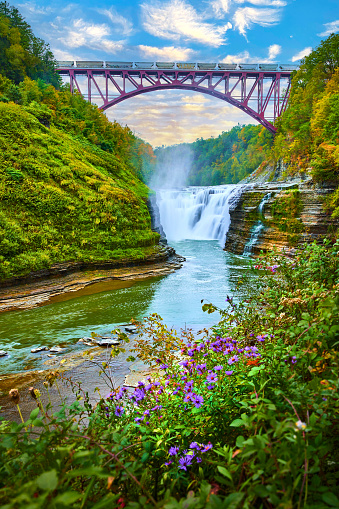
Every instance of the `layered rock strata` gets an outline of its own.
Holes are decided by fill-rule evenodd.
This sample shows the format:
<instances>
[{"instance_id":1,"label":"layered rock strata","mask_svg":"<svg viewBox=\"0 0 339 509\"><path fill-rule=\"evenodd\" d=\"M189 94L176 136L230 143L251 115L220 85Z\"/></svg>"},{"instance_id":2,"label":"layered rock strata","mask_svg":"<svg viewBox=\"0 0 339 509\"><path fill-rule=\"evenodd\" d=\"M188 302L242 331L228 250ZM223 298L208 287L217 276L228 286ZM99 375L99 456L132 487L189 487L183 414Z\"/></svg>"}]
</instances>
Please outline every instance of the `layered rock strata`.
<instances>
[{"instance_id":1,"label":"layered rock strata","mask_svg":"<svg viewBox=\"0 0 339 509\"><path fill-rule=\"evenodd\" d=\"M300 180L285 182L269 182L244 185L243 189L238 198L230 207L230 227L226 237L225 250L238 254L243 254L246 244L251 240L251 235L260 221L263 223L256 242L252 247L251 254L255 255L274 249L292 254L295 247L303 245L305 242L320 241L324 236L338 228L338 221L334 220L324 207L324 199L328 194L333 192L334 187L322 187L314 184L311 180L304 181ZM293 190L297 191L298 203L298 217L291 217L291 211L287 210L278 216L276 212L277 203L283 203ZM261 214L258 207L265 196L266 198Z\"/></svg>"}]
</instances>

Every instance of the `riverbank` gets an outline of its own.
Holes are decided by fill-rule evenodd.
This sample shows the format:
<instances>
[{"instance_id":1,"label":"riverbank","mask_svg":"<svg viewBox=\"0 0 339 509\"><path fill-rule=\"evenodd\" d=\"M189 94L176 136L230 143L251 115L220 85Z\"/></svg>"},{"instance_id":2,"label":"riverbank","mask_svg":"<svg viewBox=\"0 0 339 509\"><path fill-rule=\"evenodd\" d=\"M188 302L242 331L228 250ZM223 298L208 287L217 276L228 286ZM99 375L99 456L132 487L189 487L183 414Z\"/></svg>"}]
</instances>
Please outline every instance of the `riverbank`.
<instances>
[{"instance_id":1,"label":"riverbank","mask_svg":"<svg viewBox=\"0 0 339 509\"><path fill-rule=\"evenodd\" d=\"M45 271L39 271L39 273L32 273L28 276L7 281L7 286L2 287L6 282L0 283L0 312L22 309L29 309L33 307L45 305L54 302L59 302L74 298L78 296L92 294L124 287L123 281L167 275L181 268L185 258L177 254L173 248L165 246L161 248L155 253L142 260L135 261L126 259L117 261L106 262L89 265L74 263L56 265Z\"/></svg>"}]
</instances>

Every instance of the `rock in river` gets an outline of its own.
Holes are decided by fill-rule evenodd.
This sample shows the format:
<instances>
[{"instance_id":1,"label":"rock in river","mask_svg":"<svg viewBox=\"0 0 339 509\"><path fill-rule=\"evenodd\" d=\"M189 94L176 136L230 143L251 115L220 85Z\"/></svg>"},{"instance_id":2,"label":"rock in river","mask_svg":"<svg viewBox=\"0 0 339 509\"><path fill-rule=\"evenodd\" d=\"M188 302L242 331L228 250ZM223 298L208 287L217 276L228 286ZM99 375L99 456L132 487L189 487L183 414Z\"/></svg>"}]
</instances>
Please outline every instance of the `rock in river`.
<instances>
[{"instance_id":1,"label":"rock in river","mask_svg":"<svg viewBox=\"0 0 339 509\"><path fill-rule=\"evenodd\" d=\"M35 348L31 349L31 353L37 353L41 351L45 351L49 349L48 348L47 346L42 346Z\"/></svg>"},{"instance_id":2,"label":"rock in river","mask_svg":"<svg viewBox=\"0 0 339 509\"><path fill-rule=\"evenodd\" d=\"M104 347L108 347L115 346L120 344L119 341L114 339L106 338L107 339L103 339L97 340L95 341L98 346Z\"/></svg>"},{"instance_id":3,"label":"rock in river","mask_svg":"<svg viewBox=\"0 0 339 509\"><path fill-rule=\"evenodd\" d=\"M8 354L8 353L2 350L0 350L0 357L7 356Z\"/></svg>"},{"instance_id":4,"label":"rock in river","mask_svg":"<svg viewBox=\"0 0 339 509\"><path fill-rule=\"evenodd\" d=\"M130 326L125 326L125 331L131 333L135 334L136 332L137 334L137 327L132 325L128 325Z\"/></svg>"},{"instance_id":5,"label":"rock in river","mask_svg":"<svg viewBox=\"0 0 339 509\"><path fill-rule=\"evenodd\" d=\"M52 347L50 350L51 353L60 353L64 351L65 349L58 346L54 346L56 347Z\"/></svg>"}]
</instances>

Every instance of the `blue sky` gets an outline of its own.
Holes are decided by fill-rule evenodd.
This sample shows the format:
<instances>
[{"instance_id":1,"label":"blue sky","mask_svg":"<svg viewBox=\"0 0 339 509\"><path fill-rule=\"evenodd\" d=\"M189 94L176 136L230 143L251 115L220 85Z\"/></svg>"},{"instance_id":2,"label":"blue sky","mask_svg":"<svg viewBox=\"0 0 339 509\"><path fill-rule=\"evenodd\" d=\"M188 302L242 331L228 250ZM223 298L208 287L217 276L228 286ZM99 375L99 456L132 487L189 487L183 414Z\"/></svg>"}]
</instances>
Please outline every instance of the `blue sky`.
<instances>
[{"instance_id":1,"label":"blue sky","mask_svg":"<svg viewBox=\"0 0 339 509\"><path fill-rule=\"evenodd\" d=\"M38 0L33 2L13 3L31 25L35 33L49 43L57 59L62 60L186 61L219 62L262 62L297 63L332 32L339 32L339 0L140 0L108 1L95 2L86 0L72 3L66 0ZM183 91L163 91L147 93L121 103L106 112L107 116L129 126L138 135L155 146L194 140L199 137L215 136L237 124L254 123L252 119L237 109L220 100L199 93Z\"/></svg>"}]
</instances>

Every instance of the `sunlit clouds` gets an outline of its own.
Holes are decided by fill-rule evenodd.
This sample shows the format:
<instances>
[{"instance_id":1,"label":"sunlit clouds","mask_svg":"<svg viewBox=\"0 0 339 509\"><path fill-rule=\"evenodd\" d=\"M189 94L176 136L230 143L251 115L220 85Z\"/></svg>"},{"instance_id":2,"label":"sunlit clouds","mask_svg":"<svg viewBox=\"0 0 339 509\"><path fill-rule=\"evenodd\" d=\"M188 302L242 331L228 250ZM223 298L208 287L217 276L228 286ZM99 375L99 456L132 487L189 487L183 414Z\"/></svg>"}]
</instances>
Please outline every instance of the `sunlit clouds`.
<instances>
[{"instance_id":1,"label":"sunlit clouds","mask_svg":"<svg viewBox=\"0 0 339 509\"><path fill-rule=\"evenodd\" d=\"M154 92L143 95L121 103L106 112L109 118L128 125L133 131L154 146L169 145L184 142L191 142L201 137L206 138L219 135L223 131L228 131L235 125L253 123L252 119L237 108L221 100L205 95L193 92L169 91L159 94Z\"/></svg>"},{"instance_id":2,"label":"sunlit clouds","mask_svg":"<svg viewBox=\"0 0 339 509\"><path fill-rule=\"evenodd\" d=\"M251 7L238 8L233 17L234 26L238 29L241 34L245 36L247 31L251 29L254 24L266 27L273 25L279 22L281 17L280 10L270 9L267 8L263 9L259 9Z\"/></svg>"},{"instance_id":3,"label":"sunlit clouds","mask_svg":"<svg viewBox=\"0 0 339 509\"><path fill-rule=\"evenodd\" d=\"M142 58L152 59L167 60L186 61L192 59L195 52L191 49L171 46L163 47L155 47L144 45L139 45L140 52Z\"/></svg>"},{"instance_id":4,"label":"sunlit clouds","mask_svg":"<svg viewBox=\"0 0 339 509\"><path fill-rule=\"evenodd\" d=\"M333 33L337 33L339 30L339 20L335 20L337 21L334 21L324 24L325 30L318 34L321 37L326 37Z\"/></svg>"},{"instance_id":5,"label":"sunlit clouds","mask_svg":"<svg viewBox=\"0 0 339 509\"><path fill-rule=\"evenodd\" d=\"M293 62L296 62L300 60L309 55L312 51L312 47L306 47L291 58L292 63Z\"/></svg>"},{"instance_id":6,"label":"sunlit clouds","mask_svg":"<svg viewBox=\"0 0 339 509\"><path fill-rule=\"evenodd\" d=\"M134 32L133 23L120 14L112 6L108 9L98 9L98 13L99 13L107 17L113 25L119 28L122 35L126 36L130 36Z\"/></svg>"},{"instance_id":7,"label":"sunlit clouds","mask_svg":"<svg viewBox=\"0 0 339 509\"><path fill-rule=\"evenodd\" d=\"M182 0L171 0L168 2L146 2L141 5L142 12L143 28L152 35L163 39L176 40L193 41L213 47L218 47L226 43L225 34L233 26L229 22L222 26L217 25L203 20L201 15L194 9L192 5Z\"/></svg>"},{"instance_id":8,"label":"sunlit clouds","mask_svg":"<svg viewBox=\"0 0 339 509\"><path fill-rule=\"evenodd\" d=\"M123 48L123 43L120 41L115 41L109 38L111 31L107 24L98 24L85 22L83 19L76 19L69 27L66 36L58 39L66 46L70 48L88 47L89 48L103 51L107 53L115 53L119 51Z\"/></svg>"}]
</instances>

